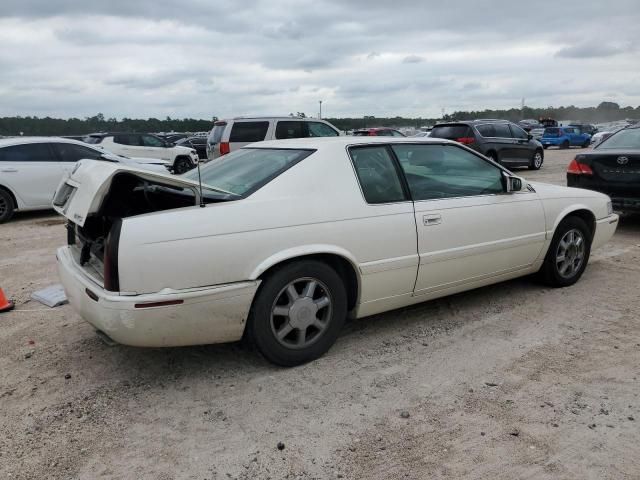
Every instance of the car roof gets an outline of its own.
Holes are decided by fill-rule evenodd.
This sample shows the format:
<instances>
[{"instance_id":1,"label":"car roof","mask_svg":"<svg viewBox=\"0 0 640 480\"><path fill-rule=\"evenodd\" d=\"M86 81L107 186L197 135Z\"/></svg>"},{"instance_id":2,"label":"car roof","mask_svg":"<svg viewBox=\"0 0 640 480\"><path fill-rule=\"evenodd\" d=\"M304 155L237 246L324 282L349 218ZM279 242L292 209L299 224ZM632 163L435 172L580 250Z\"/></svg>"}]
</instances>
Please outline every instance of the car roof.
<instances>
[{"instance_id":1,"label":"car roof","mask_svg":"<svg viewBox=\"0 0 640 480\"><path fill-rule=\"evenodd\" d=\"M81 141L67 138L59 137L31 137L20 136L16 137L9 137L0 139L0 147L4 147L9 146L36 143L47 143L51 142L62 143L67 143L85 146L86 147L96 149L92 145L85 143Z\"/></svg>"},{"instance_id":2,"label":"car roof","mask_svg":"<svg viewBox=\"0 0 640 480\"><path fill-rule=\"evenodd\" d=\"M391 127L367 127L363 128L355 129L353 130L354 132L359 131L370 131L389 130L397 130L397 128Z\"/></svg>"},{"instance_id":3,"label":"car roof","mask_svg":"<svg viewBox=\"0 0 640 480\"><path fill-rule=\"evenodd\" d=\"M336 146L351 146L373 144L391 144L400 143L441 144L445 143L455 145L459 145L459 143L444 139L428 137L391 137L369 136L338 136L334 137L319 137L273 140L257 142L242 148L264 148L287 149L314 149L321 150L324 148L332 148Z\"/></svg>"},{"instance_id":4,"label":"car roof","mask_svg":"<svg viewBox=\"0 0 640 480\"><path fill-rule=\"evenodd\" d=\"M301 121L317 121L328 122L323 119L314 118L310 117L302 117L280 116L238 116L225 119L218 120L213 123L220 122L226 122L240 120L278 120Z\"/></svg>"},{"instance_id":5,"label":"car roof","mask_svg":"<svg viewBox=\"0 0 640 480\"><path fill-rule=\"evenodd\" d=\"M435 125L435 127L451 125L471 125L491 123L514 123L508 120L498 119L475 119L471 120L464 120L445 122L439 123Z\"/></svg>"}]
</instances>

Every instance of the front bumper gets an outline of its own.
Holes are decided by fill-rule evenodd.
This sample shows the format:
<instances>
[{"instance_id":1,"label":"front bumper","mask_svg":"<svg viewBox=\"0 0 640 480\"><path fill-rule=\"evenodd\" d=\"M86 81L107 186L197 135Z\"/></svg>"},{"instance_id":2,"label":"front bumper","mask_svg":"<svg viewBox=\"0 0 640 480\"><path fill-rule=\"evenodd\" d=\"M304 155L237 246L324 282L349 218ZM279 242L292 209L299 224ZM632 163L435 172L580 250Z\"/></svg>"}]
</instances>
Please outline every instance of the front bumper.
<instances>
[{"instance_id":1,"label":"front bumper","mask_svg":"<svg viewBox=\"0 0 640 480\"><path fill-rule=\"evenodd\" d=\"M69 247L60 247L56 253L59 275L70 303L83 319L118 343L143 347L164 347L219 343L237 341L242 337L252 300L259 285L259 281L248 281L222 285L181 290L165 289L158 293L126 296L107 291L88 277L73 260ZM144 307L145 304L174 301L183 303L170 305Z\"/></svg>"},{"instance_id":2,"label":"front bumper","mask_svg":"<svg viewBox=\"0 0 640 480\"><path fill-rule=\"evenodd\" d=\"M615 232L618 225L619 217L617 214L612 214L604 218L596 221L596 226L591 248L595 249L607 243L611 239Z\"/></svg>"}]
</instances>

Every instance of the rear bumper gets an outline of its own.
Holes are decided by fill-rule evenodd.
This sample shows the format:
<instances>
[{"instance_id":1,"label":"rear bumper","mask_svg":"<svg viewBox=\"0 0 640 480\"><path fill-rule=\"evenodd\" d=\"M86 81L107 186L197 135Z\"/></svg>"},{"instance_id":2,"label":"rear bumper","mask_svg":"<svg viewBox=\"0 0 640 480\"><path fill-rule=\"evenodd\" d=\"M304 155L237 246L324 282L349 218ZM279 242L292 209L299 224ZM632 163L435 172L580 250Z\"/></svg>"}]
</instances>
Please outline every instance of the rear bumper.
<instances>
[{"instance_id":1,"label":"rear bumper","mask_svg":"<svg viewBox=\"0 0 640 480\"><path fill-rule=\"evenodd\" d=\"M158 293L129 296L122 296L105 290L86 276L72 258L69 247L61 247L56 253L59 275L70 303L82 318L117 342L127 345L145 347L161 347L219 343L239 340L243 334L252 301L259 284L256 280L209 287L180 290L165 289ZM144 307L144 304L173 301L182 303L170 305Z\"/></svg>"},{"instance_id":2,"label":"rear bumper","mask_svg":"<svg viewBox=\"0 0 640 480\"><path fill-rule=\"evenodd\" d=\"M592 180L590 176L581 175L567 174L567 186L586 189L599 192L608 195L611 199L614 210L621 211L640 211L640 196L629 196L622 192L611 191L612 189L611 184L607 184L606 182L599 182Z\"/></svg>"},{"instance_id":3,"label":"rear bumper","mask_svg":"<svg viewBox=\"0 0 640 480\"><path fill-rule=\"evenodd\" d=\"M615 232L618 225L619 217L617 214L612 214L604 218L596 221L596 227L591 247L595 249L600 247L607 243L611 239Z\"/></svg>"}]
</instances>

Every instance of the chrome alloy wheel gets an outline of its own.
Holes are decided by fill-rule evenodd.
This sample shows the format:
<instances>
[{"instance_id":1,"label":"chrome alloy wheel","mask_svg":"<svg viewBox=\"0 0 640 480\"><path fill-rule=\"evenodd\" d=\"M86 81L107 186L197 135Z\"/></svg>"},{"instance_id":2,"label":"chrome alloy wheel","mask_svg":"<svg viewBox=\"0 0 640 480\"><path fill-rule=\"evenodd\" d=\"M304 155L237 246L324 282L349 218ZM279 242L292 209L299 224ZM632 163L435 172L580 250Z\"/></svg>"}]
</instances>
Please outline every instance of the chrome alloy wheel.
<instances>
[{"instance_id":1,"label":"chrome alloy wheel","mask_svg":"<svg viewBox=\"0 0 640 480\"><path fill-rule=\"evenodd\" d=\"M293 280L279 292L271 309L271 317L270 324L272 332L279 343L290 349L301 349L310 346L320 338L329 325L332 313L332 300L328 288L317 279L307 277Z\"/></svg>"},{"instance_id":2,"label":"chrome alloy wheel","mask_svg":"<svg viewBox=\"0 0 640 480\"><path fill-rule=\"evenodd\" d=\"M539 151L535 153L533 159L534 167L538 170L541 166L543 162L543 158L541 152L539 152Z\"/></svg>"},{"instance_id":3,"label":"chrome alloy wheel","mask_svg":"<svg viewBox=\"0 0 640 480\"><path fill-rule=\"evenodd\" d=\"M585 253L585 240L581 231L577 229L571 229L563 236L558 245L556 253L556 267L560 276L566 279L573 277L580 269L584 261Z\"/></svg>"}]
</instances>

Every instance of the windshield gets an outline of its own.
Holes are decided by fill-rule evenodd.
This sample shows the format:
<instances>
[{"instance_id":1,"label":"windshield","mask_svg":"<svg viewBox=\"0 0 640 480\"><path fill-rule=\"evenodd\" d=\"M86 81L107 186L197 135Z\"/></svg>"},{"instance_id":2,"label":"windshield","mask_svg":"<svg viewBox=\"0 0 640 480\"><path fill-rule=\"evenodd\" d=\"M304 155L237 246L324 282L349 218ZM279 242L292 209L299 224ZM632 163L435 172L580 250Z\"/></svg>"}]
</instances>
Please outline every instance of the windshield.
<instances>
[{"instance_id":1,"label":"windshield","mask_svg":"<svg viewBox=\"0 0 640 480\"><path fill-rule=\"evenodd\" d=\"M288 149L245 148L235 151L201 167L202 183L212 188L230 192L240 196L249 195L276 177L289 168L314 152L314 150ZM188 179L198 182L198 169L194 168L182 176Z\"/></svg>"},{"instance_id":2,"label":"windshield","mask_svg":"<svg viewBox=\"0 0 640 480\"><path fill-rule=\"evenodd\" d=\"M618 131L606 139L595 148L602 150L609 149L640 149L640 128L632 128Z\"/></svg>"}]
</instances>

